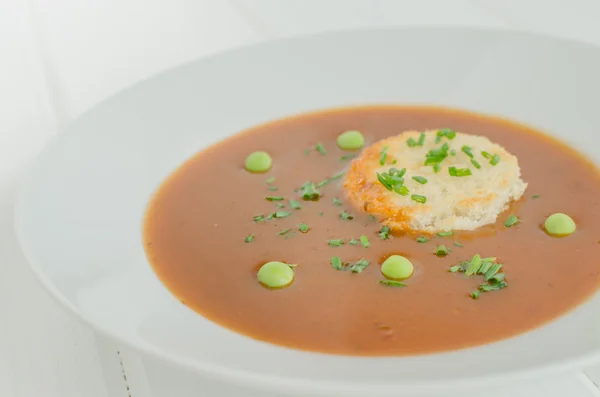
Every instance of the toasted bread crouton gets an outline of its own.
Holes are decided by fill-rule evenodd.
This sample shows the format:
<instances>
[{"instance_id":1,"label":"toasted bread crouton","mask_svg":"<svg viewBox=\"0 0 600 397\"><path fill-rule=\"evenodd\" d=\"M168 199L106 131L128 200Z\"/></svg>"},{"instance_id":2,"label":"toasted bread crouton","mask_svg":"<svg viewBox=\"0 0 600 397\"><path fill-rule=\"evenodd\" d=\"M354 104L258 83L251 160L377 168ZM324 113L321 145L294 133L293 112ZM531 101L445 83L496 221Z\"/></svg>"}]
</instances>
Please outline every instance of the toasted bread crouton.
<instances>
[{"instance_id":1,"label":"toasted bread crouton","mask_svg":"<svg viewBox=\"0 0 600 397\"><path fill-rule=\"evenodd\" d=\"M374 216L394 230L412 230L432 233L445 230L470 230L495 222L499 214L508 208L509 202L520 199L528 185L522 180L517 158L499 145L485 137L444 130L407 131L399 135L383 139L364 149L358 158L354 159L344 181L344 186L349 199L354 206Z\"/></svg>"}]
</instances>

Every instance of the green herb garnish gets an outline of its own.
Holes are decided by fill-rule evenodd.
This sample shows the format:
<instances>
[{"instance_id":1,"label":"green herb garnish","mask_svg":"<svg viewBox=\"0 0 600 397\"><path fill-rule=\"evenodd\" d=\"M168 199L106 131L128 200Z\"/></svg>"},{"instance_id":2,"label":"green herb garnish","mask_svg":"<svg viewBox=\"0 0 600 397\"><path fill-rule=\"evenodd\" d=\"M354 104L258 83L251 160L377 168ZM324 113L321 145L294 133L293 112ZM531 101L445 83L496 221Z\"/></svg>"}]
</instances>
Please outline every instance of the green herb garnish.
<instances>
[{"instance_id":1,"label":"green herb garnish","mask_svg":"<svg viewBox=\"0 0 600 397\"><path fill-rule=\"evenodd\" d=\"M425 137L426 137L424 132L421 132L417 143L419 147L420 146L423 146L425 141Z\"/></svg>"},{"instance_id":2,"label":"green herb garnish","mask_svg":"<svg viewBox=\"0 0 600 397\"><path fill-rule=\"evenodd\" d=\"M480 291L478 290L473 291L470 295L473 299L477 300L478 299L480 295Z\"/></svg>"},{"instance_id":3,"label":"green herb garnish","mask_svg":"<svg viewBox=\"0 0 600 397\"><path fill-rule=\"evenodd\" d=\"M293 229L291 228L287 228L283 230L279 232L278 231L278 235L284 235L291 231Z\"/></svg>"},{"instance_id":4,"label":"green herb garnish","mask_svg":"<svg viewBox=\"0 0 600 397\"><path fill-rule=\"evenodd\" d=\"M353 273L359 273L363 271L369 264L369 261L365 260L366 259L361 259L350 267L350 271Z\"/></svg>"},{"instance_id":5,"label":"green herb garnish","mask_svg":"<svg viewBox=\"0 0 600 397\"><path fill-rule=\"evenodd\" d=\"M278 208L285 208L285 205L283 203L279 202L276 204Z\"/></svg>"},{"instance_id":6,"label":"green herb garnish","mask_svg":"<svg viewBox=\"0 0 600 397\"><path fill-rule=\"evenodd\" d=\"M354 154L347 154L349 155L345 155L341 157L340 156L340 161L344 161L352 159L356 157L358 155Z\"/></svg>"},{"instance_id":7,"label":"green herb garnish","mask_svg":"<svg viewBox=\"0 0 600 397\"><path fill-rule=\"evenodd\" d=\"M406 143L407 143L408 147L414 147L418 146L418 142L412 137L408 139Z\"/></svg>"},{"instance_id":8,"label":"green herb garnish","mask_svg":"<svg viewBox=\"0 0 600 397\"><path fill-rule=\"evenodd\" d=\"M426 203L427 200L425 196L413 194L412 196L411 194L411 199L419 203L423 203L422 204Z\"/></svg>"},{"instance_id":9,"label":"green herb garnish","mask_svg":"<svg viewBox=\"0 0 600 397\"><path fill-rule=\"evenodd\" d=\"M473 158L472 148L468 146L464 145L461 149L465 154L471 158Z\"/></svg>"},{"instance_id":10,"label":"green herb garnish","mask_svg":"<svg viewBox=\"0 0 600 397\"><path fill-rule=\"evenodd\" d=\"M285 198L282 196L267 196L264 198L268 201L283 201Z\"/></svg>"},{"instance_id":11,"label":"green herb garnish","mask_svg":"<svg viewBox=\"0 0 600 397\"><path fill-rule=\"evenodd\" d=\"M302 206L299 201L292 199L290 199L289 202L291 208L297 210L302 208Z\"/></svg>"},{"instance_id":12,"label":"green herb garnish","mask_svg":"<svg viewBox=\"0 0 600 397\"><path fill-rule=\"evenodd\" d=\"M323 216L324 214L324 212L319 212L318 214L319 216Z\"/></svg>"},{"instance_id":13,"label":"green herb garnish","mask_svg":"<svg viewBox=\"0 0 600 397\"><path fill-rule=\"evenodd\" d=\"M388 226L385 225L381 227L378 234L381 239L385 240L389 239L390 229Z\"/></svg>"},{"instance_id":14,"label":"green herb garnish","mask_svg":"<svg viewBox=\"0 0 600 397\"><path fill-rule=\"evenodd\" d=\"M461 270L461 266L459 265L454 265L449 268L449 272L455 273L460 271Z\"/></svg>"},{"instance_id":15,"label":"green herb garnish","mask_svg":"<svg viewBox=\"0 0 600 397\"><path fill-rule=\"evenodd\" d=\"M365 235L361 235L360 237L360 241L362 245L364 248L368 248L370 245L370 243L367 236Z\"/></svg>"},{"instance_id":16,"label":"green herb garnish","mask_svg":"<svg viewBox=\"0 0 600 397\"><path fill-rule=\"evenodd\" d=\"M388 146L384 146L380 153L379 160L380 165L384 165L386 162L388 156L387 152L388 150Z\"/></svg>"},{"instance_id":17,"label":"green herb garnish","mask_svg":"<svg viewBox=\"0 0 600 397\"><path fill-rule=\"evenodd\" d=\"M472 159L471 158L471 163L475 168L480 169L481 167L481 166L476 160Z\"/></svg>"},{"instance_id":18,"label":"green herb garnish","mask_svg":"<svg viewBox=\"0 0 600 397\"><path fill-rule=\"evenodd\" d=\"M515 225L520 222L520 220L517 216L513 215L510 215L508 219L504 222L505 227L511 227Z\"/></svg>"},{"instance_id":19,"label":"green herb garnish","mask_svg":"<svg viewBox=\"0 0 600 397\"><path fill-rule=\"evenodd\" d=\"M278 188L273 186L269 186L268 189L270 191L277 191L278 189Z\"/></svg>"},{"instance_id":20,"label":"green herb garnish","mask_svg":"<svg viewBox=\"0 0 600 397\"><path fill-rule=\"evenodd\" d=\"M333 205L337 206L341 206L342 205L342 201L339 198L335 197L332 199Z\"/></svg>"},{"instance_id":21,"label":"green herb garnish","mask_svg":"<svg viewBox=\"0 0 600 397\"><path fill-rule=\"evenodd\" d=\"M315 150L319 152L322 155L326 155L327 153L326 149L324 147L321 143L317 143L315 147Z\"/></svg>"},{"instance_id":22,"label":"green herb garnish","mask_svg":"<svg viewBox=\"0 0 600 397\"><path fill-rule=\"evenodd\" d=\"M431 165L440 164L448 155L449 145L445 143L438 149L433 149L429 151L426 155L426 159L424 165Z\"/></svg>"},{"instance_id":23,"label":"green herb garnish","mask_svg":"<svg viewBox=\"0 0 600 397\"><path fill-rule=\"evenodd\" d=\"M437 173L439 172L441 168L440 164L434 164L433 166L433 170L436 174Z\"/></svg>"},{"instance_id":24,"label":"green herb garnish","mask_svg":"<svg viewBox=\"0 0 600 397\"><path fill-rule=\"evenodd\" d=\"M405 283L393 280L379 280L379 284L390 287L405 287L406 285Z\"/></svg>"},{"instance_id":25,"label":"green herb garnish","mask_svg":"<svg viewBox=\"0 0 600 397\"><path fill-rule=\"evenodd\" d=\"M264 222L265 220L265 216L261 214L262 215L255 215L253 218L254 222L260 223L258 222Z\"/></svg>"},{"instance_id":26,"label":"green herb garnish","mask_svg":"<svg viewBox=\"0 0 600 397\"><path fill-rule=\"evenodd\" d=\"M301 196L303 200L310 201L308 200L314 201L318 200L321 196L319 191L316 187L314 183L310 182L306 182L301 188Z\"/></svg>"},{"instance_id":27,"label":"green herb garnish","mask_svg":"<svg viewBox=\"0 0 600 397\"><path fill-rule=\"evenodd\" d=\"M441 237L445 237L452 236L454 234L452 230L448 230L450 231L446 231L438 232L437 235Z\"/></svg>"},{"instance_id":28,"label":"green herb garnish","mask_svg":"<svg viewBox=\"0 0 600 397\"><path fill-rule=\"evenodd\" d=\"M266 180L266 184L271 184L275 181L275 177L271 177Z\"/></svg>"},{"instance_id":29,"label":"green herb garnish","mask_svg":"<svg viewBox=\"0 0 600 397\"><path fill-rule=\"evenodd\" d=\"M452 166L448 168L449 174L451 176L459 177L468 176L472 175L471 170L467 168L457 169L456 167Z\"/></svg>"},{"instance_id":30,"label":"green herb garnish","mask_svg":"<svg viewBox=\"0 0 600 397\"><path fill-rule=\"evenodd\" d=\"M277 211L275 212L270 214L267 219L278 219L285 218L291 215L292 215L292 213L285 211Z\"/></svg>"},{"instance_id":31,"label":"green herb garnish","mask_svg":"<svg viewBox=\"0 0 600 397\"><path fill-rule=\"evenodd\" d=\"M332 247L339 247L343 245L344 245L344 241L341 239L330 239L332 240L328 240L328 245Z\"/></svg>"},{"instance_id":32,"label":"green herb garnish","mask_svg":"<svg viewBox=\"0 0 600 397\"><path fill-rule=\"evenodd\" d=\"M336 180L344 176L345 172L342 172L335 174L329 178L325 179L325 180L320 182L316 184L316 187L319 188L324 186L335 180Z\"/></svg>"},{"instance_id":33,"label":"green herb garnish","mask_svg":"<svg viewBox=\"0 0 600 397\"><path fill-rule=\"evenodd\" d=\"M354 219L354 216L346 211L345 210L341 212L339 216L341 220L350 220Z\"/></svg>"},{"instance_id":34,"label":"green herb garnish","mask_svg":"<svg viewBox=\"0 0 600 397\"><path fill-rule=\"evenodd\" d=\"M412 179L421 184L426 184L428 181L425 177L419 176L413 176Z\"/></svg>"},{"instance_id":35,"label":"green herb garnish","mask_svg":"<svg viewBox=\"0 0 600 397\"><path fill-rule=\"evenodd\" d=\"M253 241L255 236L251 234L247 236L246 236L244 240L246 242L244 243L249 243Z\"/></svg>"},{"instance_id":36,"label":"green herb garnish","mask_svg":"<svg viewBox=\"0 0 600 397\"><path fill-rule=\"evenodd\" d=\"M540 198L540 195L536 194L532 196L532 199L536 199Z\"/></svg>"},{"instance_id":37,"label":"green herb garnish","mask_svg":"<svg viewBox=\"0 0 600 397\"><path fill-rule=\"evenodd\" d=\"M469 262L469 263L465 271L465 275L468 276L474 275L479 273L481 267L483 262L482 261L480 255L476 254Z\"/></svg>"},{"instance_id":38,"label":"green herb garnish","mask_svg":"<svg viewBox=\"0 0 600 397\"><path fill-rule=\"evenodd\" d=\"M343 265L342 261L340 257L334 256L335 257L331 257L330 260L332 267L337 270L343 270Z\"/></svg>"},{"instance_id":39,"label":"green herb garnish","mask_svg":"<svg viewBox=\"0 0 600 397\"><path fill-rule=\"evenodd\" d=\"M486 151L482 151L481 154L484 158L488 159L488 160L492 158L492 155Z\"/></svg>"},{"instance_id":40,"label":"green herb garnish","mask_svg":"<svg viewBox=\"0 0 600 397\"><path fill-rule=\"evenodd\" d=\"M424 236L420 236L416 238L416 241L419 243L426 243L430 240L426 237Z\"/></svg>"},{"instance_id":41,"label":"green herb garnish","mask_svg":"<svg viewBox=\"0 0 600 397\"><path fill-rule=\"evenodd\" d=\"M462 248L463 246L463 244L457 241L455 241L454 244L456 247Z\"/></svg>"},{"instance_id":42,"label":"green herb garnish","mask_svg":"<svg viewBox=\"0 0 600 397\"><path fill-rule=\"evenodd\" d=\"M302 223L298 225L298 230L303 233L307 233L309 230L310 229L308 225L304 223Z\"/></svg>"},{"instance_id":43,"label":"green herb garnish","mask_svg":"<svg viewBox=\"0 0 600 397\"><path fill-rule=\"evenodd\" d=\"M499 163L501 159L499 155L495 154L490 161L490 164L494 166L498 164Z\"/></svg>"},{"instance_id":44,"label":"green herb garnish","mask_svg":"<svg viewBox=\"0 0 600 397\"><path fill-rule=\"evenodd\" d=\"M436 143L439 143L443 137L445 137L449 140L451 140L455 138L456 134L456 132L451 129L447 128L445 128L438 131L437 130L436 139Z\"/></svg>"},{"instance_id":45,"label":"green herb garnish","mask_svg":"<svg viewBox=\"0 0 600 397\"><path fill-rule=\"evenodd\" d=\"M495 263L496 257L482 258L477 254L471 259L461 263L460 265L450 266L449 271L453 273L460 272L464 272L466 276L473 276L478 275L483 276L485 282L479 285L477 290L471 293L470 296L474 299L478 299L481 292L487 292L496 291L508 287L504 273L500 272L502 265L497 263Z\"/></svg>"},{"instance_id":46,"label":"green herb garnish","mask_svg":"<svg viewBox=\"0 0 600 397\"><path fill-rule=\"evenodd\" d=\"M436 256L441 257L448 255L449 251L447 247L444 245L439 245L434 252Z\"/></svg>"},{"instance_id":47,"label":"green herb garnish","mask_svg":"<svg viewBox=\"0 0 600 397\"><path fill-rule=\"evenodd\" d=\"M354 238L352 239L348 242L348 244L353 245L357 245L359 244L359 240L358 240Z\"/></svg>"}]
</instances>

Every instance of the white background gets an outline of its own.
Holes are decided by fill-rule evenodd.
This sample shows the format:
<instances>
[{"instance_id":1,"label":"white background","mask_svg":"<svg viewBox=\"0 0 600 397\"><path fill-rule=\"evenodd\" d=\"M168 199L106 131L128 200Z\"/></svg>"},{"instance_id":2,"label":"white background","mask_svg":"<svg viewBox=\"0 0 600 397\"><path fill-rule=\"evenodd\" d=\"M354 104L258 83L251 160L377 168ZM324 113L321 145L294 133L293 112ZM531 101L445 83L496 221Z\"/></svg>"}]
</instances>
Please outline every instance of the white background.
<instances>
[{"instance_id":1,"label":"white background","mask_svg":"<svg viewBox=\"0 0 600 397\"><path fill-rule=\"evenodd\" d=\"M16 245L11 223L14 186L24 166L61 127L95 104L126 86L172 66L229 48L259 41L318 31L356 27L424 25L453 25L523 29L600 44L600 0L119 0L0 0L0 397L148 397L229 396L200 383L191 375L141 356L94 333L62 310L40 287L28 269ZM582 397L600 396L593 382L600 383L599 367L533 384L513 385L514 391L506 396Z\"/></svg>"}]
</instances>

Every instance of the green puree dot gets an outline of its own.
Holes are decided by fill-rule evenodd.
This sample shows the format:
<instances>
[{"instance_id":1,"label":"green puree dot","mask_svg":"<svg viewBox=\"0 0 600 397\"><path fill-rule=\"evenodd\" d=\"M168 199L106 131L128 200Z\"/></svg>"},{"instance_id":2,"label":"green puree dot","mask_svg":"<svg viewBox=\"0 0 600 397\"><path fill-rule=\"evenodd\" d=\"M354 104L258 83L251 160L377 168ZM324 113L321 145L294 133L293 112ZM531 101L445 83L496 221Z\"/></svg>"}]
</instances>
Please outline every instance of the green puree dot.
<instances>
[{"instance_id":1,"label":"green puree dot","mask_svg":"<svg viewBox=\"0 0 600 397\"><path fill-rule=\"evenodd\" d=\"M260 283L269 288L280 288L285 287L291 284L294 278L294 271L289 265L281 262L274 261L268 262L261 266L257 274L257 278Z\"/></svg>"},{"instance_id":2,"label":"green puree dot","mask_svg":"<svg viewBox=\"0 0 600 397\"><path fill-rule=\"evenodd\" d=\"M356 130L351 130L341 133L337 138L337 143L338 147L344 150L354 150L362 148L365 142L364 137L362 133Z\"/></svg>"},{"instance_id":3,"label":"green puree dot","mask_svg":"<svg viewBox=\"0 0 600 397\"><path fill-rule=\"evenodd\" d=\"M272 160L271 156L267 153L263 151L257 151L250 154L246 159L245 163L245 167L248 171L258 173L266 172L271 168L272 164Z\"/></svg>"},{"instance_id":4,"label":"green puree dot","mask_svg":"<svg viewBox=\"0 0 600 397\"><path fill-rule=\"evenodd\" d=\"M414 268L411 262L406 258L402 256L398 255L392 255L383 262L381 267L381 271L384 276L389 279L396 280L402 280L408 278L413 274Z\"/></svg>"},{"instance_id":5,"label":"green puree dot","mask_svg":"<svg viewBox=\"0 0 600 397\"><path fill-rule=\"evenodd\" d=\"M572 218L565 214L561 213L556 213L549 216L544 223L544 227L548 234L555 236L566 236L574 233L576 229L576 225Z\"/></svg>"}]
</instances>

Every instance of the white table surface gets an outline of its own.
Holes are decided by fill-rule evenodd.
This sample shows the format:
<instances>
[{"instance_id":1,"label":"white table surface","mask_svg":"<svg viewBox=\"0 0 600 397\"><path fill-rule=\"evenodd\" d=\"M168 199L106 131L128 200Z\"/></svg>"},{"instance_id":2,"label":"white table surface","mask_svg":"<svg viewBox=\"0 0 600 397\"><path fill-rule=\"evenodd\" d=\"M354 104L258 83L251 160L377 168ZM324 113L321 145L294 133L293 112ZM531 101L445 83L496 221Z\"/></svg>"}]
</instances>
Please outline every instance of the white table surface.
<instances>
[{"instance_id":1,"label":"white table surface","mask_svg":"<svg viewBox=\"0 0 600 397\"><path fill-rule=\"evenodd\" d=\"M217 388L173 367L141 355L96 334L58 306L41 288L29 270L16 243L12 228L12 207L14 188L25 165L60 128L96 103L126 86L174 65L222 50L262 40L325 30L358 27L422 25L456 25L523 29L600 44L600 0L247 0L30 0L0 0L0 180L0 328L0 397L148 397L235 396L243 392ZM600 366L545 381L510 386L510 392L485 394L496 397L507 396L583 397L600 396L600 391L593 382L600 384Z\"/></svg>"}]
</instances>

